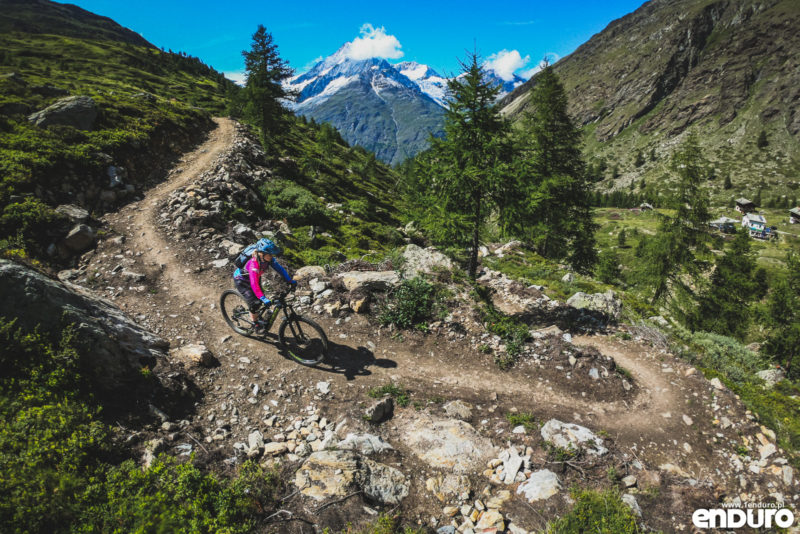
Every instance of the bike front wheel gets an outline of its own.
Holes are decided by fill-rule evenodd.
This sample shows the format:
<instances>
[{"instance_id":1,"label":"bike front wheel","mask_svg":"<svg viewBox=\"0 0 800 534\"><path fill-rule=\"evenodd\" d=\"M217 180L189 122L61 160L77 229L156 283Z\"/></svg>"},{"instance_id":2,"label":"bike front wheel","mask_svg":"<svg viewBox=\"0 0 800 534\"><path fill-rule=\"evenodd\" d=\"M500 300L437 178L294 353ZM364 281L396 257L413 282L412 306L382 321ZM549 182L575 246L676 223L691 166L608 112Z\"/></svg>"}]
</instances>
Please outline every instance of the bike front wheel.
<instances>
[{"instance_id":1,"label":"bike front wheel","mask_svg":"<svg viewBox=\"0 0 800 534\"><path fill-rule=\"evenodd\" d=\"M237 333L243 335L249 335L252 331L253 325L246 300L236 290L225 290L220 297L220 308L223 316L227 324Z\"/></svg>"},{"instance_id":2,"label":"bike front wheel","mask_svg":"<svg viewBox=\"0 0 800 534\"><path fill-rule=\"evenodd\" d=\"M278 332L280 344L293 359L299 363L309 366L315 366L324 360L328 351L328 341L323 329L316 322L301 316L294 316L282 321Z\"/></svg>"}]
</instances>

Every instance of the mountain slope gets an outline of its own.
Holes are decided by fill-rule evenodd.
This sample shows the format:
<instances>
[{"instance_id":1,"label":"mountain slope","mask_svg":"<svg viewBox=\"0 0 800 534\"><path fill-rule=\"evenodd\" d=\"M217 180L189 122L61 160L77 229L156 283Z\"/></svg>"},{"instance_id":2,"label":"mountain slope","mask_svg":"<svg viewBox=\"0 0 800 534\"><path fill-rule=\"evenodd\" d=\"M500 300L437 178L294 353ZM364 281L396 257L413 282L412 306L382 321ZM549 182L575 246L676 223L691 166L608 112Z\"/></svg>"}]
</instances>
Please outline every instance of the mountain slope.
<instances>
[{"instance_id":1,"label":"mountain slope","mask_svg":"<svg viewBox=\"0 0 800 534\"><path fill-rule=\"evenodd\" d=\"M27 249L33 256L54 258L53 251L72 224L53 210L60 204L76 204L97 215L126 202L159 178L159 166L200 139L211 126L210 112L219 113L226 107L226 95L234 84L196 58L164 52L110 20L76 8L42 0L23 2L3 0L0 12L0 226L0 249ZM36 125L34 115L55 104L78 98L92 107L83 126L64 124Z\"/></svg>"},{"instance_id":2,"label":"mountain slope","mask_svg":"<svg viewBox=\"0 0 800 534\"><path fill-rule=\"evenodd\" d=\"M612 189L645 179L649 187L656 185L662 190L667 157L689 128L697 129L709 166L710 185L718 201L739 193L753 195L761 186L775 195L791 195L800 166L800 62L800 38L795 30L800 24L800 4L788 0L760 2L745 0L652 0L631 14L617 20L554 66L568 92L571 112L587 133L587 152L590 158L605 158L609 166L619 164L619 177L603 176L605 187ZM504 112L517 117L527 106L526 94L536 82L536 76L503 100ZM635 153L640 150L656 157L637 168ZM762 128L767 132L768 146L759 149L755 142ZM734 184L733 191L723 189L721 176L729 176Z\"/></svg>"},{"instance_id":3,"label":"mountain slope","mask_svg":"<svg viewBox=\"0 0 800 534\"><path fill-rule=\"evenodd\" d=\"M139 34L121 26L109 18L97 15L70 4L60 4L45 0L0 0L0 33L20 32L30 34L56 34L64 36L84 38L90 36L97 40L114 41L140 46L154 47Z\"/></svg>"},{"instance_id":4,"label":"mountain slope","mask_svg":"<svg viewBox=\"0 0 800 534\"><path fill-rule=\"evenodd\" d=\"M412 81L385 60L376 58L356 61L346 58L341 50L316 65L309 71L291 80L289 87L300 92L293 109L296 113L313 119L318 122L330 122L349 144L361 146L375 153L380 160L393 165L427 148L429 135L441 136L442 132L444 109Z\"/></svg>"}]
</instances>

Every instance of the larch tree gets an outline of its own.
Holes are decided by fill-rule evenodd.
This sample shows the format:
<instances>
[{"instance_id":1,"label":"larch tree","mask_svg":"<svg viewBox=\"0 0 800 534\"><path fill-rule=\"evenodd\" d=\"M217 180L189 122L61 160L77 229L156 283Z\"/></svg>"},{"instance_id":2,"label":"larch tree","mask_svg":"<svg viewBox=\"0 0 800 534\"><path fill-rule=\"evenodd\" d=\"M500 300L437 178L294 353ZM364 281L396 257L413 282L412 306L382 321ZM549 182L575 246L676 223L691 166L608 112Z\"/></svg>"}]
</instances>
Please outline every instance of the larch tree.
<instances>
[{"instance_id":1,"label":"larch tree","mask_svg":"<svg viewBox=\"0 0 800 534\"><path fill-rule=\"evenodd\" d=\"M421 159L417 174L419 186L425 190L427 196L426 207L428 220L434 220L440 234L452 236L456 244L468 245L468 275L474 279L477 271L478 250L481 232L490 215L503 209L502 201L508 197L508 165L511 159L510 126L494 105L499 89L487 78L476 53L472 53L465 62L461 62L462 74L448 82L449 107L445 113L444 139L432 138L432 149Z\"/></svg>"},{"instance_id":2,"label":"larch tree","mask_svg":"<svg viewBox=\"0 0 800 534\"><path fill-rule=\"evenodd\" d=\"M271 144L285 122L287 112L281 101L291 99L294 95L285 89L281 82L292 76L293 72L286 61L281 58L272 36L263 25L259 25L252 38L250 51L242 51L245 61L246 74L244 116L261 129L265 145Z\"/></svg>"},{"instance_id":3,"label":"larch tree","mask_svg":"<svg viewBox=\"0 0 800 534\"><path fill-rule=\"evenodd\" d=\"M579 272L589 272L597 259L594 236L596 226L592 219L591 200L591 185L581 151L581 134L567 113L567 94L552 67L548 65L536 77L536 85L531 92L529 110L522 119L522 125L516 137L517 160L515 165L516 185L510 192L509 207L501 218L504 227L529 243L543 256L554 259L566 259Z\"/></svg>"}]
</instances>

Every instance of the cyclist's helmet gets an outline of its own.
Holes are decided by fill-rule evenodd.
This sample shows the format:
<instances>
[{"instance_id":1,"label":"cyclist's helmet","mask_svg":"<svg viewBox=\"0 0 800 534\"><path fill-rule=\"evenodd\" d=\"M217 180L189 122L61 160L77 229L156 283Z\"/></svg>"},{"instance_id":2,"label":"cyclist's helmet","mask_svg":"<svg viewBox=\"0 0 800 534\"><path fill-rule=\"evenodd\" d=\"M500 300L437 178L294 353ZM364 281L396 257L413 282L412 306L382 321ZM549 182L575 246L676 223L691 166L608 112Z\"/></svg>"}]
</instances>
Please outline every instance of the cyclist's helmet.
<instances>
[{"instance_id":1,"label":"cyclist's helmet","mask_svg":"<svg viewBox=\"0 0 800 534\"><path fill-rule=\"evenodd\" d=\"M256 244L256 249L260 252L269 254L273 256L277 256L282 253L282 249L275 244L272 240L265 238L261 238Z\"/></svg>"}]
</instances>

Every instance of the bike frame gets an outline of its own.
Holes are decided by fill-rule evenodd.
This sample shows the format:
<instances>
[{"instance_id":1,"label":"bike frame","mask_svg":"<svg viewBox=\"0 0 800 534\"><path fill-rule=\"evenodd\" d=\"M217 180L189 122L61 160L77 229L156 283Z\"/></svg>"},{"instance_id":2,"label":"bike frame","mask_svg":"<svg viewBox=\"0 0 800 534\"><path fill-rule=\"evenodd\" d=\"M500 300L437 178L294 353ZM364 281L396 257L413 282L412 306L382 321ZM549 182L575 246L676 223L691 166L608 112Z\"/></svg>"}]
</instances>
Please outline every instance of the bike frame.
<instances>
[{"instance_id":1,"label":"bike frame","mask_svg":"<svg viewBox=\"0 0 800 534\"><path fill-rule=\"evenodd\" d=\"M274 301L275 305L265 325L265 332L270 330L274 324L281 310L282 310L287 321L297 314L296 313L290 303L286 303L286 294L276 297ZM259 318L263 317L264 313L267 309L266 307L262 307L259 313Z\"/></svg>"}]
</instances>

